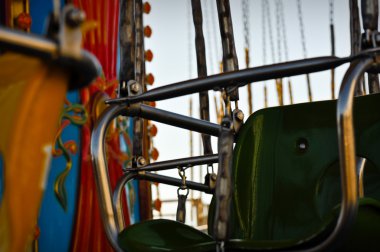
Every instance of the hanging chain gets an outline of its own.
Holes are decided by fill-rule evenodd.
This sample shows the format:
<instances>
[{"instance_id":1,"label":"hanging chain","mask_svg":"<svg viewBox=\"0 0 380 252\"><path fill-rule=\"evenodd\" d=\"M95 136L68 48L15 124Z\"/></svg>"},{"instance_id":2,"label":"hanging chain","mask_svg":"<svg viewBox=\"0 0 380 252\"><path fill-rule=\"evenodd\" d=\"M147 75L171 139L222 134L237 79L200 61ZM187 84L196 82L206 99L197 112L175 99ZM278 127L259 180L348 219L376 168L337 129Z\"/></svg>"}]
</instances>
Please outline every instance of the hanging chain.
<instances>
[{"instance_id":1,"label":"hanging chain","mask_svg":"<svg viewBox=\"0 0 380 252\"><path fill-rule=\"evenodd\" d=\"M248 13L249 7L248 0L243 0L242 2L243 20L244 36L245 48L250 48L250 44L249 46L250 40L249 24L249 20Z\"/></svg>"},{"instance_id":2,"label":"hanging chain","mask_svg":"<svg viewBox=\"0 0 380 252\"><path fill-rule=\"evenodd\" d=\"M289 61L289 53L288 55L289 50L287 42L287 32L285 22L285 18L283 2L282 0L278 0L277 4L279 5L280 24L282 33L282 37L283 47L284 51L285 61ZM287 80L290 104L293 104L293 99L292 84L291 79L289 76Z\"/></svg>"},{"instance_id":3,"label":"hanging chain","mask_svg":"<svg viewBox=\"0 0 380 252\"><path fill-rule=\"evenodd\" d=\"M262 35L263 53L263 65L266 65L267 61L267 52L266 43L267 45L266 38L267 30L265 16L265 10L266 0L262 0L261 3L262 12L261 10L262 18ZM266 82L266 81L264 81L264 106L265 108L268 107L267 85Z\"/></svg>"},{"instance_id":4,"label":"hanging chain","mask_svg":"<svg viewBox=\"0 0 380 252\"><path fill-rule=\"evenodd\" d=\"M282 38L284 51L285 61L289 61L289 56L288 54L289 50L287 42L287 32L285 23L284 10L283 1L281 0L279 0L278 3L280 6L280 19L282 34Z\"/></svg>"},{"instance_id":5,"label":"hanging chain","mask_svg":"<svg viewBox=\"0 0 380 252\"><path fill-rule=\"evenodd\" d=\"M187 197L189 193L189 190L186 184L186 181L185 168L181 167L178 167L178 172L181 179L181 185L178 189L177 191L178 201L177 211L176 215L176 219L179 223L180 222L184 223L186 218L186 205ZM186 194L180 194L180 190L185 190L187 191Z\"/></svg>"},{"instance_id":6,"label":"hanging chain","mask_svg":"<svg viewBox=\"0 0 380 252\"><path fill-rule=\"evenodd\" d=\"M334 23L334 0L329 0L329 15L330 25L333 25Z\"/></svg>"},{"instance_id":7,"label":"hanging chain","mask_svg":"<svg viewBox=\"0 0 380 252\"><path fill-rule=\"evenodd\" d=\"M303 18L302 8L301 4L301 0L297 0L298 17L299 21L301 37L301 42L303 50L303 54L304 58L307 58L307 53L306 42L304 25ZM312 102L312 95L310 79L309 74L306 74L307 85L309 102Z\"/></svg>"},{"instance_id":8,"label":"hanging chain","mask_svg":"<svg viewBox=\"0 0 380 252\"><path fill-rule=\"evenodd\" d=\"M281 22L281 17L280 19L281 11L281 7L280 2L283 0L276 0L276 22L277 40L278 60L280 62L282 62L282 56L281 43L281 39L283 38Z\"/></svg>"},{"instance_id":9,"label":"hanging chain","mask_svg":"<svg viewBox=\"0 0 380 252\"><path fill-rule=\"evenodd\" d=\"M249 68L250 62L250 42L249 23L249 15L248 17L249 5L248 0L243 0L242 3L243 23L244 32L245 52L245 56L246 68ZM247 84L248 100L249 114L253 114L252 95L251 83Z\"/></svg>"},{"instance_id":10,"label":"hanging chain","mask_svg":"<svg viewBox=\"0 0 380 252\"><path fill-rule=\"evenodd\" d=\"M330 0L329 3L329 13L330 27L330 31L331 49L331 55L334 56L335 56L335 40L334 21L334 5L333 0ZM331 99L335 99L335 68L332 68L330 72L331 78Z\"/></svg>"},{"instance_id":11,"label":"hanging chain","mask_svg":"<svg viewBox=\"0 0 380 252\"><path fill-rule=\"evenodd\" d=\"M269 2L266 0L264 0L265 11L265 15L267 19L268 30L270 46L271 50L272 60L273 65L276 61L275 56L275 52L273 36L272 24L271 20L271 16Z\"/></svg>"},{"instance_id":12,"label":"hanging chain","mask_svg":"<svg viewBox=\"0 0 380 252\"><path fill-rule=\"evenodd\" d=\"M298 17L299 21L300 29L301 40L303 53L303 57L306 58L307 58L307 52L306 43L304 27L303 16L302 9L301 0L297 0Z\"/></svg>"}]
</instances>

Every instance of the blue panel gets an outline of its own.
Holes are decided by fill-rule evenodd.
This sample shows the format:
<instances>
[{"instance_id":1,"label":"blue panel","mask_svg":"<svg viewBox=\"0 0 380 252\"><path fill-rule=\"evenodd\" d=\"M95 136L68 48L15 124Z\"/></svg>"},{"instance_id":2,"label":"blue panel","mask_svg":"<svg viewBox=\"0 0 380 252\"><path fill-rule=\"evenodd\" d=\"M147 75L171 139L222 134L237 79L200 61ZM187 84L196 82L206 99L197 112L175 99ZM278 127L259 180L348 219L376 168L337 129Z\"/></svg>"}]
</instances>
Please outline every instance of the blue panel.
<instances>
[{"instance_id":1,"label":"blue panel","mask_svg":"<svg viewBox=\"0 0 380 252\"><path fill-rule=\"evenodd\" d=\"M71 244L72 232L76 214L76 205L80 171L80 146L79 142L80 138L80 127L74 125L70 125L64 129L62 136L63 142L69 140L73 140L77 143L78 151L72 158L73 163L72 168L65 182L68 204L66 213L56 198L54 192L54 182L58 175L64 170L67 161L62 157L64 156L53 158L50 171L48 178L46 190L45 191L38 221L38 225L41 231L39 240L39 251L41 252L50 251L63 252L69 251ZM69 92L68 97L69 101L73 103L79 103L79 96L78 92Z\"/></svg>"},{"instance_id":2,"label":"blue panel","mask_svg":"<svg viewBox=\"0 0 380 252\"><path fill-rule=\"evenodd\" d=\"M48 18L53 8L53 4L52 6L53 1L49 0L50 1L44 0L32 0L34 1L30 1L30 14L32 18L31 32L33 33L40 34L45 34L47 25ZM65 1L61 0L61 6L64 6Z\"/></svg>"},{"instance_id":3,"label":"blue panel","mask_svg":"<svg viewBox=\"0 0 380 252\"><path fill-rule=\"evenodd\" d=\"M0 207L1 205L2 199L4 191L4 179L5 181L4 174L4 167L2 154L0 152Z\"/></svg>"}]
</instances>

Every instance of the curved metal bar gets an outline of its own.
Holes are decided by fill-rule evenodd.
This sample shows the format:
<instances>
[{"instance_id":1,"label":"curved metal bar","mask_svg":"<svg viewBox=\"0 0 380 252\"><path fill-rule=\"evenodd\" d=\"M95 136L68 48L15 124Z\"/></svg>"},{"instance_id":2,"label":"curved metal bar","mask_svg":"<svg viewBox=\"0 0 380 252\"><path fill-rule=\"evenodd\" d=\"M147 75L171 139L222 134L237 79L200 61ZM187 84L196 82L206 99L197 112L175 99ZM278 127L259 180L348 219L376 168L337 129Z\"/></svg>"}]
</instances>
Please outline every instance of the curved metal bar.
<instances>
[{"instance_id":1,"label":"curved metal bar","mask_svg":"<svg viewBox=\"0 0 380 252\"><path fill-rule=\"evenodd\" d=\"M199 78L180 82L152 89L138 96L125 97L107 100L106 103L110 104L115 103L127 103L131 104L143 101L158 101L200 92L213 89L217 90L228 87L240 87L249 83L297 75L299 75L331 69L353 60L353 56L341 58L328 56L326 57L319 57L293 61L263 66L228 72L220 74L208 76L207 78Z\"/></svg>"},{"instance_id":2,"label":"curved metal bar","mask_svg":"<svg viewBox=\"0 0 380 252\"><path fill-rule=\"evenodd\" d=\"M170 177L152 173L146 172L127 172L118 182L113 193L113 202L114 212L116 213L115 218L116 224L119 232L121 232L125 227L123 212L123 208L121 198L122 192L125 186L130 180L134 179L147 180L147 181L163 183L174 186L182 186L182 180ZM206 193L212 193L212 190L206 185L199 183L191 181L186 181L186 186L191 189L202 191Z\"/></svg>"},{"instance_id":3,"label":"curved metal bar","mask_svg":"<svg viewBox=\"0 0 380 252\"><path fill-rule=\"evenodd\" d=\"M115 188L113 195L113 203L114 211L116 214L115 219L118 230L118 233L122 231L126 227L125 224L123 212L123 207L121 199L121 197L124 187L128 182L136 177L137 177L138 173L136 172L128 172L119 179Z\"/></svg>"},{"instance_id":4,"label":"curved metal bar","mask_svg":"<svg viewBox=\"0 0 380 252\"><path fill-rule=\"evenodd\" d=\"M116 250L120 250L117 240L120 229L119 223L116 220L115 214L112 202L112 192L108 172L108 168L105 151L105 138L108 127L114 118L120 115L128 115L132 116L137 112L132 107L128 108L124 106L111 106L106 108L95 124L91 138L91 144L90 148L92 159L96 187L98 195L99 204L102 220L106 234L111 244Z\"/></svg>"},{"instance_id":5,"label":"curved metal bar","mask_svg":"<svg viewBox=\"0 0 380 252\"><path fill-rule=\"evenodd\" d=\"M336 226L330 236L320 244L306 251L325 251L336 245L337 242L342 240L342 235L343 237L356 217L358 204L358 180L356 172L356 163L355 142L353 120L353 100L356 86L358 85L360 78L366 70L370 68L374 61L372 58L364 58L366 59L357 60L352 63L346 73L342 82L337 103L337 124L339 148L339 153L341 180L342 200L340 212Z\"/></svg>"}]
</instances>

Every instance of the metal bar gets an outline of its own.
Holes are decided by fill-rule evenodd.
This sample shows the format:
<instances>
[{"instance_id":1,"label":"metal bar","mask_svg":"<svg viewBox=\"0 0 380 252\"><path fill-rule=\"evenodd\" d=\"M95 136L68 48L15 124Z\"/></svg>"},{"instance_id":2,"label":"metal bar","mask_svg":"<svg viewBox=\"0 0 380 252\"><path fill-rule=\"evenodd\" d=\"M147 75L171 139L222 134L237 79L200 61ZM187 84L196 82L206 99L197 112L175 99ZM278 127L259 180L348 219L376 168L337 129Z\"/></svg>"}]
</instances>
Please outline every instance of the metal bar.
<instances>
[{"instance_id":1,"label":"metal bar","mask_svg":"<svg viewBox=\"0 0 380 252\"><path fill-rule=\"evenodd\" d=\"M113 199L113 208L116 215L114 217L118 228L118 232L120 232L126 228L124 219L123 210L122 198L121 196L127 182L137 177L138 173L126 173L128 174L124 175L118 180L114 191L112 201Z\"/></svg>"},{"instance_id":2,"label":"metal bar","mask_svg":"<svg viewBox=\"0 0 380 252\"><path fill-rule=\"evenodd\" d=\"M338 221L333 231L327 239L321 243L306 251L325 251L336 245L339 241L343 241L346 234L356 217L358 204L358 180L356 172L356 164L355 141L353 121L353 102L356 86L360 83L360 79L364 72L369 69L374 61L372 58L365 58L367 59L357 60L352 63L346 73L342 82L337 103L337 124L339 148L340 171L341 177L342 202Z\"/></svg>"},{"instance_id":3,"label":"metal bar","mask_svg":"<svg viewBox=\"0 0 380 252\"><path fill-rule=\"evenodd\" d=\"M113 119L119 115L128 112L133 113L133 111L129 111L123 106L110 106L104 110L104 111L95 123L91 138L90 150L92 158L95 181L98 197L101 216L105 232L111 244L116 250L120 250L118 243L118 235L122 227L120 220L116 217L113 205L112 198L113 197L111 187L110 180L108 174L108 167L105 151L105 139L107 130Z\"/></svg>"},{"instance_id":4,"label":"metal bar","mask_svg":"<svg viewBox=\"0 0 380 252\"><path fill-rule=\"evenodd\" d=\"M139 176L136 177L141 180L141 179L146 180L153 182L157 182L174 186L178 186L178 187L182 185L182 180L180 179L175 178L158 174L146 172L146 173L137 175ZM212 192L214 191L207 186L207 185L191 181L186 181L186 186L190 189L201 191L210 194L214 193Z\"/></svg>"},{"instance_id":5,"label":"metal bar","mask_svg":"<svg viewBox=\"0 0 380 252\"><path fill-rule=\"evenodd\" d=\"M182 96L207 90L219 90L225 87L238 87L243 86L251 82L257 82L271 79L282 78L290 76L299 75L326 70L337 67L345 63L352 61L355 57L347 57L341 58L330 56L298 60L276 64L252 68L209 76L210 77L194 79L172 84L150 90L140 95L132 97L119 98L106 101L108 104L125 102L130 104L145 101L158 101Z\"/></svg>"},{"instance_id":6,"label":"metal bar","mask_svg":"<svg viewBox=\"0 0 380 252\"><path fill-rule=\"evenodd\" d=\"M192 8L193 18L195 30L195 40L197 63L198 77L206 77L207 75L206 55L205 48L205 44L202 27L203 20L202 17L202 9L200 0L191 0ZM208 90L199 93L200 113L200 118L203 120L210 121L209 110L209 101ZM202 138L204 154L213 154L210 135L202 134Z\"/></svg>"},{"instance_id":7,"label":"metal bar","mask_svg":"<svg viewBox=\"0 0 380 252\"><path fill-rule=\"evenodd\" d=\"M146 92L145 77L145 55L143 25L143 0L135 0L135 17L136 47L135 76L135 80L141 85L142 92ZM148 144L147 131L146 133L147 125L147 120L143 120L142 118L135 118L133 119L134 123L133 146L133 156L135 160L138 157L143 156L148 163L149 161ZM144 181L139 181L139 187L140 219L143 220L152 219L152 208L150 203L151 199L151 188L149 183L145 183Z\"/></svg>"},{"instance_id":8,"label":"metal bar","mask_svg":"<svg viewBox=\"0 0 380 252\"><path fill-rule=\"evenodd\" d=\"M378 31L378 19L379 15L378 4L378 0L361 0L361 13L363 22L364 36L364 41L362 41L362 49L375 47L376 45L375 35ZM371 95L371 93L376 93L380 92L380 89L378 73L368 73L368 91Z\"/></svg>"},{"instance_id":9,"label":"metal bar","mask_svg":"<svg viewBox=\"0 0 380 252\"><path fill-rule=\"evenodd\" d=\"M378 7L378 0L361 0L361 12L363 23L363 29L366 31L370 30L371 31L377 31L378 27L378 18L379 12Z\"/></svg>"},{"instance_id":10,"label":"metal bar","mask_svg":"<svg viewBox=\"0 0 380 252\"><path fill-rule=\"evenodd\" d=\"M213 237L217 242L224 241L230 238L228 233L229 227L229 222L232 203L233 189L233 183L232 179L233 175L232 167L233 153L233 147L234 137L232 127L232 122L229 117L225 116L222 120L223 129L218 140L218 144L219 160L217 177L215 189L215 211L213 227Z\"/></svg>"},{"instance_id":11,"label":"metal bar","mask_svg":"<svg viewBox=\"0 0 380 252\"><path fill-rule=\"evenodd\" d=\"M239 69L235 46L232 22L230 6L229 0L217 0L216 3L217 3L218 17L221 36L222 45L223 51L223 71L226 72L235 71ZM229 95L231 101L235 101L239 100L239 93L237 88L231 87L227 87L227 92Z\"/></svg>"},{"instance_id":12,"label":"metal bar","mask_svg":"<svg viewBox=\"0 0 380 252\"><path fill-rule=\"evenodd\" d=\"M194 157L184 158L165 161L152 163L143 167L137 168L128 168L127 167L126 172L147 171L158 171L171 169L181 167L190 167L194 166L201 165L216 163L218 162L218 154L214 154L212 155L198 156Z\"/></svg>"},{"instance_id":13,"label":"metal bar","mask_svg":"<svg viewBox=\"0 0 380 252\"><path fill-rule=\"evenodd\" d=\"M212 123L208 121L197 119L182 115L163 110L148 106L148 105L141 104L140 109L139 116L140 116L146 119L152 120L174 126L194 131L214 136L218 136L221 126L217 124Z\"/></svg>"},{"instance_id":14,"label":"metal bar","mask_svg":"<svg viewBox=\"0 0 380 252\"><path fill-rule=\"evenodd\" d=\"M355 55L359 53L361 49L361 35L360 20L359 13L358 0L349 0L350 18L350 31L351 51L351 55ZM356 91L356 95L361 95L365 93L364 82L365 81L361 81L360 85L357 86Z\"/></svg>"},{"instance_id":15,"label":"metal bar","mask_svg":"<svg viewBox=\"0 0 380 252\"><path fill-rule=\"evenodd\" d=\"M120 59L119 80L121 85L124 81L125 85L129 80L133 80L135 77L135 36L135 22L134 18L135 16L135 12L134 1L126 0L122 0L120 3L119 41L120 45ZM119 94L119 96L125 96L128 94L124 93L125 94Z\"/></svg>"},{"instance_id":16,"label":"metal bar","mask_svg":"<svg viewBox=\"0 0 380 252\"><path fill-rule=\"evenodd\" d=\"M135 177L127 174L118 182L118 186L113 194L112 192L110 182L108 175L108 168L105 151L105 139L107 130L113 119L120 115L129 116L139 116L144 107L150 107L145 105L137 104L128 107L120 105L112 106L107 107L95 123L91 138L91 144L90 149L92 158L94 173L96 187L98 196L101 215L106 234L113 247L117 250L120 250L117 241L118 234L123 229L122 208L120 207L116 207L120 202L114 198L119 199L120 191L124 182ZM146 173L145 175L138 174L138 178L141 179L165 183L178 186L181 185L181 180L169 178L159 175ZM206 126L215 125L207 121L206 125L203 121L191 118L184 119L185 116L170 113L175 115L171 120L175 121L178 116L181 120L189 123L188 127L192 127L192 125L197 125L196 129ZM205 185L188 181L188 186L191 189L195 189L209 193L213 192ZM154 115L154 110L149 111ZM114 207L112 198L114 199L115 207ZM214 131L216 130L212 127L211 127ZM166 120L160 120L164 122Z\"/></svg>"}]
</instances>

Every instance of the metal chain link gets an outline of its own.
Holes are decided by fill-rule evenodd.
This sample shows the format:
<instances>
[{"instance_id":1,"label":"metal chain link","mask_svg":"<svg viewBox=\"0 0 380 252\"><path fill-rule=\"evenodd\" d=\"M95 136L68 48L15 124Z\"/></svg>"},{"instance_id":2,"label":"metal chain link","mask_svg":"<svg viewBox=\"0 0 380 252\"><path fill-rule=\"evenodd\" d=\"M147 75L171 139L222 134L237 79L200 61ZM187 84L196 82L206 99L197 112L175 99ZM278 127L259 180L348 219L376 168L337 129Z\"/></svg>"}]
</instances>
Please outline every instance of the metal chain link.
<instances>
[{"instance_id":1,"label":"metal chain link","mask_svg":"<svg viewBox=\"0 0 380 252\"><path fill-rule=\"evenodd\" d=\"M249 45L250 40L249 23L249 15L248 17L249 5L248 0L243 0L242 3L243 20L244 36L245 48L250 48L250 43Z\"/></svg>"},{"instance_id":2,"label":"metal chain link","mask_svg":"<svg viewBox=\"0 0 380 252\"><path fill-rule=\"evenodd\" d=\"M303 53L304 58L307 58L307 52L306 43L304 27L303 16L301 1L302 0L297 0L298 17L299 21L301 37L301 41L302 45Z\"/></svg>"},{"instance_id":3,"label":"metal chain link","mask_svg":"<svg viewBox=\"0 0 380 252\"><path fill-rule=\"evenodd\" d=\"M275 63L276 61L275 56L275 52L273 36L272 23L271 19L270 6L268 1L266 0L264 0L265 6L265 16L267 21L268 29L269 39L271 51L272 59L272 63Z\"/></svg>"},{"instance_id":4,"label":"metal chain link","mask_svg":"<svg viewBox=\"0 0 380 252\"><path fill-rule=\"evenodd\" d=\"M281 41L283 37L281 26L281 20L280 16L281 12L280 7L281 7L280 2L283 0L276 0L276 22L277 40L278 60L280 62L282 62L282 54L281 45Z\"/></svg>"},{"instance_id":5,"label":"metal chain link","mask_svg":"<svg viewBox=\"0 0 380 252\"><path fill-rule=\"evenodd\" d=\"M289 50L287 42L287 32L285 22L283 1L281 0L278 1L278 2L280 6L280 19L282 34L283 37L282 38L284 51L285 61L289 61L289 56L288 54Z\"/></svg>"},{"instance_id":6,"label":"metal chain link","mask_svg":"<svg viewBox=\"0 0 380 252\"><path fill-rule=\"evenodd\" d=\"M267 57L266 38L267 29L265 19L265 10L266 0L262 0L261 2L262 12L261 10L262 18L262 34L263 52L263 65L266 65L267 61Z\"/></svg>"},{"instance_id":7,"label":"metal chain link","mask_svg":"<svg viewBox=\"0 0 380 252\"><path fill-rule=\"evenodd\" d=\"M329 15L330 25L333 25L334 23L334 0L329 0Z\"/></svg>"}]
</instances>

